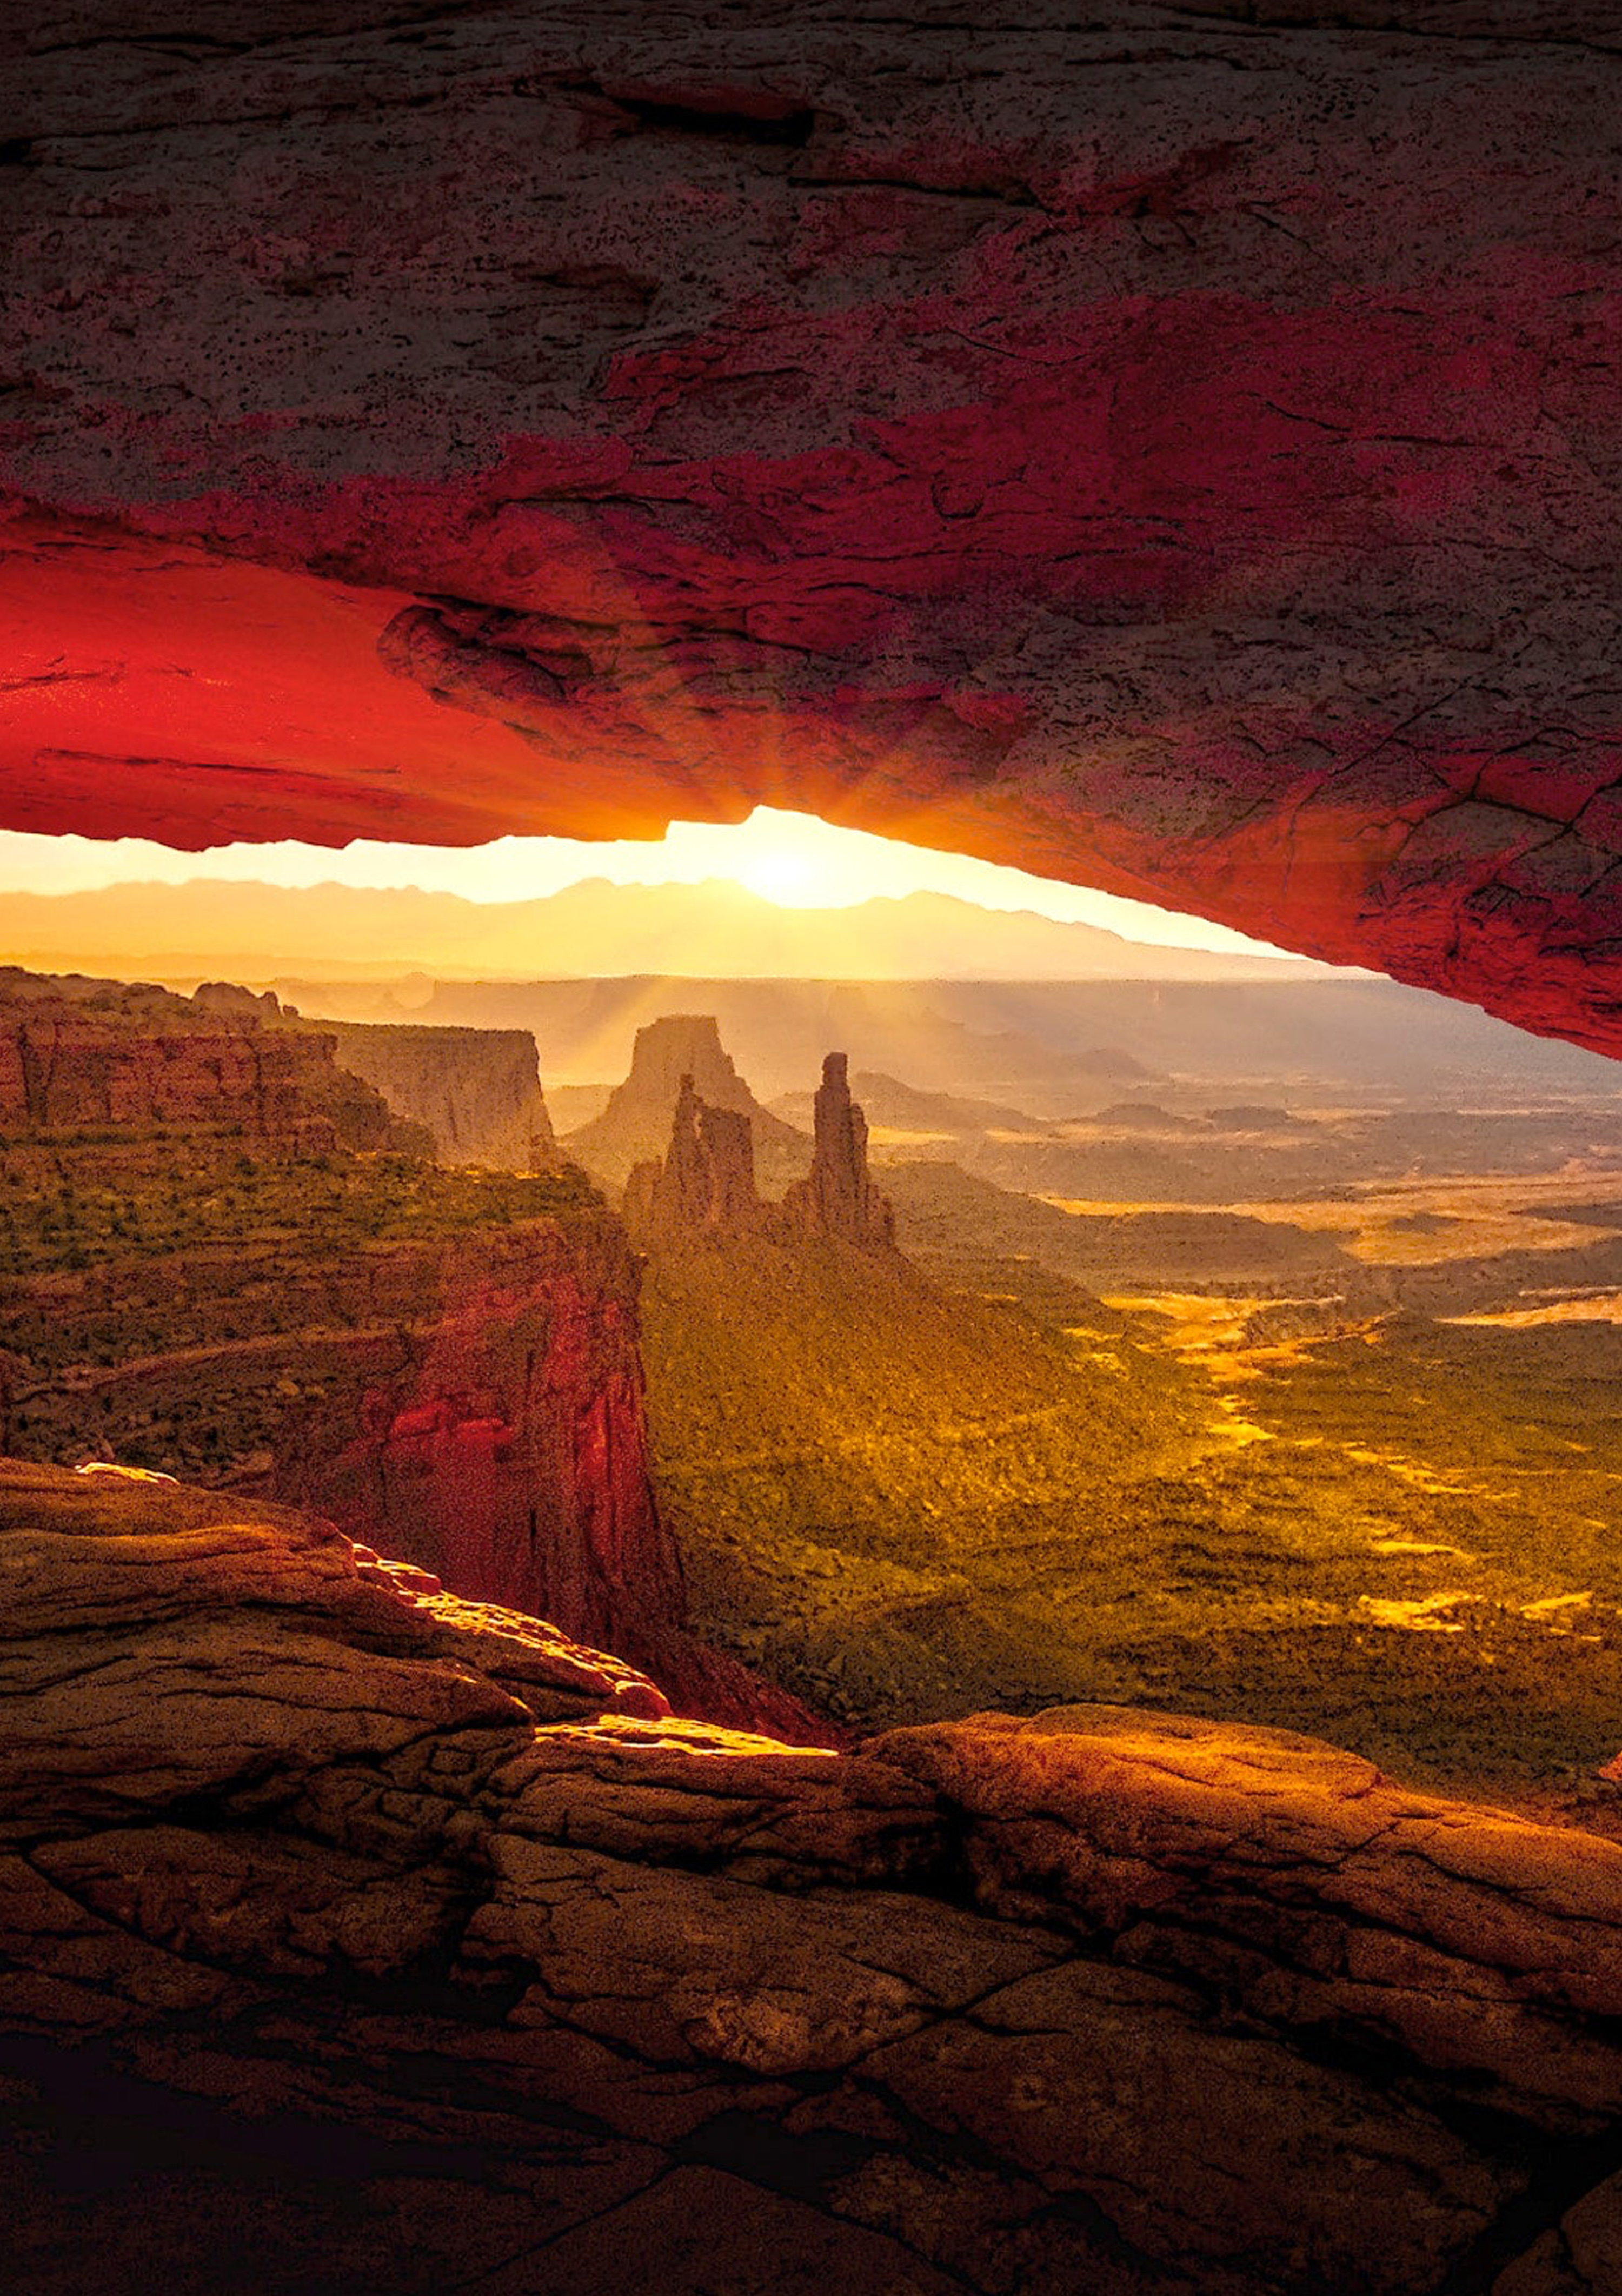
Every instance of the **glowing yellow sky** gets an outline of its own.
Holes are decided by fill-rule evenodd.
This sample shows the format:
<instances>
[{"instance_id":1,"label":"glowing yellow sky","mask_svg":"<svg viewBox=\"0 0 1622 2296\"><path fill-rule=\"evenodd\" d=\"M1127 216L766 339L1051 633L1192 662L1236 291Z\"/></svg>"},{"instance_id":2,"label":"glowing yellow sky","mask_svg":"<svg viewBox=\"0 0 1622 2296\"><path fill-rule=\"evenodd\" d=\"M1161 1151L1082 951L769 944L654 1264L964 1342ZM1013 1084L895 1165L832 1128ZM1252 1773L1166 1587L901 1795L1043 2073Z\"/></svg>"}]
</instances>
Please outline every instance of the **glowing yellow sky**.
<instances>
[{"instance_id":1,"label":"glowing yellow sky","mask_svg":"<svg viewBox=\"0 0 1622 2296\"><path fill-rule=\"evenodd\" d=\"M1137 940L1216 950L1267 952L1259 944L1205 921L993 865L836 827L812 816L759 808L741 826L676 824L660 841L598 843L545 838L510 838L465 849L357 842L340 851L293 843L232 846L193 856L136 839L108 841L0 832L0 891L58 892L137 882L258 881L285 885L418 886L488 902L536 898L590 877L646 884L732 880L787 907L840 907L875 897L934 890L999 910L1029 910L1058 920L1098 924Z\"/></svg>"}]
</instances>

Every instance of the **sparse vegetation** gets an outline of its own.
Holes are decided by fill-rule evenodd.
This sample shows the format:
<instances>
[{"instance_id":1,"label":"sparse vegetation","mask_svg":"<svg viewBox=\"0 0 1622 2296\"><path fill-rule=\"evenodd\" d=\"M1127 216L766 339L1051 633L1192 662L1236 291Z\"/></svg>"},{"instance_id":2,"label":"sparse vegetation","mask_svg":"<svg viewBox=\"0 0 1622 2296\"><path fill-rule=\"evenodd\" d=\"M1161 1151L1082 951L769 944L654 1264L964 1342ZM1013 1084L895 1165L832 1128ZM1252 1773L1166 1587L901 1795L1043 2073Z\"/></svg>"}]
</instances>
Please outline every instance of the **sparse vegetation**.
<instances>
[{"instance_id":1,"label":"sparse vegetation","mask_svg":"<svg viewBox=\"0 0 1622 2296\"><path fill-rule=\"evenodd\" d=\"M71 1464L95 1456L210 1481L266 1475L275 1449L311 1411L365 1385L377 1337L438 1311L437 1242L602 1214L601 1197L577 1168L535 1176L453 1169L398 1155L250 1156L227 1136L124 1136L120 1142L12 1144L0 1150L0 1247L11 1279L0 1299L0 1418L5 1447L23 1456Z\"/></svg>"},{"instance_id":2,"label":"sparse vegetation","mask_svg":"<svg viewBox=\"0 0 1622 2296\"><path fill-rule=\"evenodd\" d=\"M546 1217L602 1203L594 1186L576 1167L541 1175L449 1169L413 1157L345 1153L250 1158L228 1141L154 1136L143 1144L126 1137L111 1150L98 1143L0 1144L0 1227L8 1274L18 1277L123 1255L143 1257L283 1234L305 1246L341 1248Z\"/></svg>"},{"instance_id":3,"label":"sparse vegetation","mask_svg":"<svg viewBox=\"0 0 1622 2296\"><path fill-rule=\"evenodd\" d=\"M1028 1262L1004 1269L1023 1304L938 1297L868 1266L784 1270L783 1255L705 1253L658 1263L645 1289L649 1368L659 1487L686 1553L699 1623L772 1677L860 1726L1099 1698L1272 1723L1350 1745L1413 1781L1580 1809L1588 1822L1614 1823L1616 1797L1593 1774L1622 1743L1622 1562L1615 1496L1622 1477L1622 1335L1448 1326L1408 1317L1326 1343L1230 1345L1207 1360L1160 1316L1115 1313Z\"/></svg>"}]
</instances>

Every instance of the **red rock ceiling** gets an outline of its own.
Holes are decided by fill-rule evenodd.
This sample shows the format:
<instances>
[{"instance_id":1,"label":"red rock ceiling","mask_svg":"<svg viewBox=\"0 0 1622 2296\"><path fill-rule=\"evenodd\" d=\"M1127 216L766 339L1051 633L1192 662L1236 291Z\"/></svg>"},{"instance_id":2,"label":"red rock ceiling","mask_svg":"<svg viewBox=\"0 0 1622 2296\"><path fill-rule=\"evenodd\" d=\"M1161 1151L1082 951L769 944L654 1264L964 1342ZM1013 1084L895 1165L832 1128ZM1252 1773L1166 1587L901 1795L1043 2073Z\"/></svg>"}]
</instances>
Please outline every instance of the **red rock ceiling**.
<instances>
[{"instance_id":1,"label":"red rock ceiling","mask_svg":"<svg viewBox=\"0 0 1622 2296\"><path fill-rule=\"evenodd\" d=\"M1610 1050L1622 1045L1622 399L1618 184L1622 51L1610 12L1551 0L1399 0L1338 9L1331 29L1289 0L1103 8L1032 0L1005 24L938 4L586 5L217 0L176 22L154 0L43 0L29 30L0 34L8 108L0 187L8 294L0 347L0 822L24 829L153 834L182 847L255 836L471 841L512 831L624 833L775 801L1184 906L1324 955L1372 963Z\"/></svg>"}]
</instances>

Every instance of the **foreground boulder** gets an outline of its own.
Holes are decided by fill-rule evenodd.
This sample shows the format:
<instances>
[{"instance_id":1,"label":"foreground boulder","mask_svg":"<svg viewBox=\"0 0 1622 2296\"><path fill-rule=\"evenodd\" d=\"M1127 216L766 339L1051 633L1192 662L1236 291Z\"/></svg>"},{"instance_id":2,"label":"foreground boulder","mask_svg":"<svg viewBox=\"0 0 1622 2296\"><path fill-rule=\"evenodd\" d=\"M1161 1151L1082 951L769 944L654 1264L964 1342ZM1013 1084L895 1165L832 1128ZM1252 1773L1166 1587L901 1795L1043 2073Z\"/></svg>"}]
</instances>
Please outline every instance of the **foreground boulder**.
<instances>
[{"instance_id":1,"label":"foreground boulder","mask_svg":"<svg viewBox=\"0 0 1622 2296\"><path fill-rule=\"evenodd\" d=\"M1360 1761L1292 1735L1098 1708L898 1731L841 1757L676 1718L647 1678L527 1619L446 1597L423 1575L371 1559L318 1519L141 1477L0 1464L0 2095L12 2135L4 2171L13 2287L619 2290L650 2276L668 2291L1208 2296L1494 2289L1502 2296L1569 2296L1609 2285L1614 2136L1622 2124L1622 1846L1405 1792Z\"/></svg>"}]
</instances>

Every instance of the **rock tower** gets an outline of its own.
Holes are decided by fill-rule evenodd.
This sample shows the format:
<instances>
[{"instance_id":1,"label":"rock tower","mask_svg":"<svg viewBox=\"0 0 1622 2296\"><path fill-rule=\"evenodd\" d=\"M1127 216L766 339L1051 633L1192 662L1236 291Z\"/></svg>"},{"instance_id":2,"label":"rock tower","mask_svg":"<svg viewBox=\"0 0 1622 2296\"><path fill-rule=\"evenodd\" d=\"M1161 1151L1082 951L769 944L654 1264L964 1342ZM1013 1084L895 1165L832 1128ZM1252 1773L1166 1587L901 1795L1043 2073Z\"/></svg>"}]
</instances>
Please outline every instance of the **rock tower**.
<instances>
[{"instance_id":1,"label":"rock tower","mask_svg":"<svg viewBox=\"0 0 1622 2296\"><path fill-rule=\"evenodd\" d=\"M815 1097L815 1155L809 1177L788 1190L782 1207L785 1220L795 1232L834 1236L870 1250L894 1247L893 1208L869 1177L867 1155L867 1128L863 1111L849 1095L847 1054L833 1051L824 1057L822 1083Z\"/></svg>"}]
</instances>

